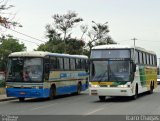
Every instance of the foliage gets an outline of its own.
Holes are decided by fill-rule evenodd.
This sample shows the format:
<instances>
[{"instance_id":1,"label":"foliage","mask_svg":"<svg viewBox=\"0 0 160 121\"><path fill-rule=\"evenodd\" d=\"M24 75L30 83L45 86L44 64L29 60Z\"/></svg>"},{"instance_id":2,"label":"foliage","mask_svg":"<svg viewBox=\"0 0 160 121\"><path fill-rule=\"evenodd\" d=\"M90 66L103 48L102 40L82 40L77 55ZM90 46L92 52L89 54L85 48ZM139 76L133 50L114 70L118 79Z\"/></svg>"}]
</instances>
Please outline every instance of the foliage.
<instances>
[{"instance_id":1,"label":"foliage","mask_svg":"<svg viewBox=\"0 0 160 121\"><path fill-rule=\"evenodd\" d=\"M90 54L91 48L97 45L111 44L115 44L116 42L115 43L109 35L108 36L109 31L107 23L109 22L105 22L104 24L99 23L95 23L94 21L91 22L95 24L93 25L91 30L89 30L87 36L88 34L89 40L87 44L88 49L89 47L89 53L87 54Z\"/></svg>"},{"instance_id":2,"label":"foliage","mask_svg":"<svg viewBox=\"0 0 160 121\"><path fill-rule=\"evenodd\" d=\"M4 81L6 80L0 80L0 88L3 87L5 87L6 82Z\"/></svg>"},{"instance_id":3,"label":"foliage","mask_svg":"<svg viewBox=\"0 0 160 121\"><path fill-rule=\"evenodd\" d=\"M22 27L22 25L21 25L17 22L13 21L13 20L15 16L15 14L12 14L10 11L9 13L9 9L13 8L15 6L11 5L7 5L8 1L9 0L3 0L1 1L0 2L0 25L6 28L10 28L12 26L17 26ZM4 11L8 11L7 13ZM7 17L8 15L9 17L10 18Z\"/></svg>"},{"instance_id":4,"label":"foliage","mask_svg":"<svg viewBox=\"0 0 160 121\"><path fill-rule=\"evenodd\" d=\"M0 46L0 70L4 71L6 66L8 55L13 52L15 52L24 51L26 48L24 44L22 44L24 43L20 44L17 39L15 39L10 36L10 37L7 38L5 37L0 38L0 43L1 41Z\"/></svg>"},{"instance_id":5,"label":"foliage","mask_svg":"<svg viewBox=\"0 0 160 121\"><path fill-rule=\"evenodd\" d=\"M65 48L67 48L66 52L70 54L82 54L83 52L83 47L85 46L85 42L83 40L73 39L74 38L67 40L66 43L67 47Z\"/></svg>"},{"instance_id":6,"label":"foliage","mask_svg":"<svg viewBox=\"0 0 160 121\"><path fill-rule=\"evenodd\" d=\"M68 13L66 14L61 15L57 14L53 15L53 17L52 17L54 21L53 25L54 25L55 30L56 30L63 35L63 39L65 42L65 39L70 37L71 35L72 34L68 32L72 29L73 29L74 25L75 25L80 22L84 20L83 19L78 17L77 18L78 14L72 11L68 11Z\"/></svg>"},{"instance_id":7,"label":"foliage","mask_svg":"<svg viewBox=\"0 0 160 121\"><path fill-rule=\"evenodd\" d=\"M37 50L40 51L47 51L55 53L63 53L65 52L69 54L82 54L83 52L83 48L85 44L85 42L81 40L71 38L66 40L66 44L62 41L64 40L58 40L54 39L56 40L51 40L45 43L46 44L41 44L38 48ZM63 48L66 47L66 50Z\"/></svg>"},{"instance_id":8,"label":"foliage","mask_svg":"<svg viewBox=\"0 0 160 121\"><path fill-rule=\"evenodd\" d=\"M83 21L83 19L78 17L78 14L74 12L70 11L66 14L61 15L57 14L53 15L53 24L48 24L46 27L46 37L50 40L45 43L46 44L41 44L37 49L37 50L46 51L57 53L62 53L77 54L82 53L82 49L85 44L82 40L75 39L71 38L71 33L69 33L74 27L77 24L82 21Z\"/></svg>"},{"instance_id":9,"label":"foliage","mask_svg":"<svg viewBox=\"0 0 160 121\"><path fill-rule=\"evenodd\" d=\"M73 30L74 26L84 20L81 18L79 18L77 13L69 11L67 14L61 14L63 15L56 14L52 16L53 20L53 23L46 26L46 36L49 40L44 44L41 44L37 49L37 50L53 52L58 53L78 54L84 54L89 56L92 47L97 45L112 44L116 44L108 34L109 32L108 26L106 21L104 24L99 23L95 23L94 21L91 22L95 24L91 27L90 31L88 25L81 25L80 28L82 32L80 39L74 38L71 37L72 33L71 31ZM88 37L86 39L84 42L84 36Z\"/></svg>"},{"instance_id":10,"label":"foliage","mask_svg":"<svg viewBox=\"0 0 160 121\"><path fill-rule=\"evenodd\" d=\"M59 41L56 39L48 41L44 44L42 44L36 49L39 51L46 51L56 53L63 53L64 51L64 44L62 40L59 40Z\"/></svg>"}]
</instances>

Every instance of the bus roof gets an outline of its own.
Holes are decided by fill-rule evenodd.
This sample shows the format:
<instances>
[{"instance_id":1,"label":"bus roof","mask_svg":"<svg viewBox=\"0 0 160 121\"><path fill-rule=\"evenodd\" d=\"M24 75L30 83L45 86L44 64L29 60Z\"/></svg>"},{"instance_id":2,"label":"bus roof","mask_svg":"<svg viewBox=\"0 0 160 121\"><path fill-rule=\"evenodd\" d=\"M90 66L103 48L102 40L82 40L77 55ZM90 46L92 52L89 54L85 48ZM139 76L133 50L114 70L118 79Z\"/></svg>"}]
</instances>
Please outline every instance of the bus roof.
<instances>
[{"instance_id":1,"label":"bus roof","mask_svg":"<svg viewBox=\"0 0 160 121\"><path fill-rule=\"evenodd\" d=\"M92 50L98 50L103 49L101 50L106 49L134 49L134 46L128 45L112 44L108 45L101 45L93 47ZM147 52L153 54L157 54L153 51L147 50L143 48L136 46L135 49L138 50L145 52Z\"/></svg>"},{"instance_id":2,"label":"bus roof","mask_svg":"<svg viewBox=\"0 0 160 121\"><path fill-rule=\"evenodd\" d=\"M15 52L10 54L9 57L44 57L48 55L51 56L65 57L80 58L88 59L88 57L84 55L74 55L66 54L54 53L39 51L25 51L21 52Z\"/></svg>"}]
</instances>

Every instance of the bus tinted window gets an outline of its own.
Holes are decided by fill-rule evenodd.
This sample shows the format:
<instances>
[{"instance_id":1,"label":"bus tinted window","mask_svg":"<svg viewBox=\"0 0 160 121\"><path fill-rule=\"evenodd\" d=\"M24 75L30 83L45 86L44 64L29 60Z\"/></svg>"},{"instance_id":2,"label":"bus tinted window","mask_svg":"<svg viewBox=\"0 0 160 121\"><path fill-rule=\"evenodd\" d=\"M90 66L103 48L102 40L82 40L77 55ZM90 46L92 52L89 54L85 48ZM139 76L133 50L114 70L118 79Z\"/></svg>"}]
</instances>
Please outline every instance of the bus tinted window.
<instances>
[{"instance_id":1,"label":"bus tinted window","mask_svg":"<svg viewBox=\"0 0 160 121\"><path fill-rule=\"evenodd\" d=\"M92 50L91 54L91 58L130 58L130 50Z\"/></svg>"},{"instance_id":2,"label":"bus tinted window","mask_svg":"<svg viewBox=\"0 0 160 121\"><path fill-rule=\"evenodd\" d=\"M64 58L64 68L65 70L69 70L69 58Z\"/></svg>"},{"instance_id":3,"label":"bus tinted window","mask_svg":"<svg viewBox=\"0 0 160 121\"><path fill-rule=\"evenodd\" d=\"M86 67L86 60L85 59L81 59L81 65L82 69L85 69Z\"/></svg>"},{"instance_id":4,"label":"bus tinted window","mask_svg":"<svg viewBox=\"0 0 160 121\"><path fill-rule=\"evenodd\" d=\"M81 59L76 59L76 69L79 70L81 69Z\"/></svg>"},{"instance_id":5,"label":"bus tinted window","mask_svg":"<svg viewBox=\"0 0 160 121\"><path fill-rule=\"evenodd\" d=\"M53 70L58 69L57 66L57 58L55 57L50 57L50 69Z\"/></svg>"},{"instance_id":6,"label":"bus tinted window","mask_svg":"<svg viewBox=\"0 0 160 121\"><path fill-rule=\"evenodd\" d=\"M152 55L148 56L150 57L150 65L154 65L152 63Z\"/></svg>"},{"instance_id":7,"label":"bus tinted window","mask_svg":"<svg viewBox=\"0 0 160 121\"><path fill-rule=\"evenodd\" d=\"M135 63L139 63L139 60L138 51L135 51Z\"/></svg>"},{"instance_id":8,"label":"bus tinted window","mask_svg":"<svg viewBox=\"0 0 160 121\"><path fill-rule=\"evenodd\" d=\"M71 58L70 61L70 66L71 70L75 70L75 59Z\"/></svg>"},{"instance_id":9,"label":"bus tinted window","mask_svg":"<svg viewBox=\"0 0 160 121\"><path fill-rule=\"evenodd\" d=\"M149 54L146 54L146 58L148 66L150 64L149 61Z\"/></svg>"},{"instance_id":10,"label":"bus tinted window","mask_svg":"<svg viewBox=\"0 0 160 121\"><path fill-rule=\"evenodd\" d=\"M146 55L147 54L143 53L143 64L146 64Z\"/></svg>"},{"instance_id":11,"label":"bus tinted window","mask_svg":"<svg viewBox=\"0 0 160 121\"><path fill-rule=\"evenodd\" d=\"M63 70L63 58L58 57L57 59L57 63L58 69Z\"/></svg>"},{"instance_id":12,"label":"bus tinted window","mask_svg":"<svg viewBox=\"0 0 160 121\"><path fill-rule=\"evenodd\" d=\"M142 58L142 52L139 52L139 59L141 65L143 63Z\"/></svg>"}]
</instances>

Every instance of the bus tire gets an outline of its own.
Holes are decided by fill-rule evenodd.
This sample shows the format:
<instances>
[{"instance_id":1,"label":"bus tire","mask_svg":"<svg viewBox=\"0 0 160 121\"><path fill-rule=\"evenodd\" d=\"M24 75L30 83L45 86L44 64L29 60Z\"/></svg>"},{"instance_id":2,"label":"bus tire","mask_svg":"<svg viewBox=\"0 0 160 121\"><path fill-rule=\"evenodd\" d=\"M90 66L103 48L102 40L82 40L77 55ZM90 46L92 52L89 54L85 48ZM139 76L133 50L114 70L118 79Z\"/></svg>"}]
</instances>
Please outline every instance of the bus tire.
<instances>
[{"instance_id":1,"label":"bus tire","mask_svg":"<svg viewBox=\"0 0 160 121\"><path fill-rule=\"evenodd\" d=\"M77 88L77 94L79 95L81 92L81 87L82 89L81 83L78 83Z\"/></svg>"},{"instance_id":2,"label":"bus tire","mask_svg":"<svg viewBox=\"0 0 160 121\"><path fill-rule=\"evenodd\" d=\"M150 86L149 94L152 94L153 92L154 86L153 85L155 84L151 83Z\"/></svg>"},{"instance_id":3,"label":"bus tire","mask_svg":"<svg viewBox=\"0 0 160 121\"><path fill-rule=\"evenodd\" d=\"M19 101L22 102L24 102L25 98L23 97L19 97Z\"/></svg>"},{"instance_id":4,"label":"bus tire","mask_svg":"<svg viewBox=\"0 0 160 121\"><path fill-rule=\"evenodd\" d=\"M135 91L135 95L132 97L134 101L135 100L138 98L138 85L136 85Z\"/></svg>"},{"instance_id":5,"label":"bus tire","mask_svg":"<svg viewBox=\"0 0 160 121\"><path fill-rule=\"evenodd\" d=\"M106 100L106 96L99 96L99 100L102 102L104 102Z\"/></svg>"},{"instance_id":6,"label":"bus tire","mask_svg":"<svg viewBox=\"0 0 160 121\"><path fill-rule=\"evenodd\" d=\"M56 87L55 86L51 86L50 90L49 99L51 100L55 98L56 94Z\"/></svg>"}]
</instances>

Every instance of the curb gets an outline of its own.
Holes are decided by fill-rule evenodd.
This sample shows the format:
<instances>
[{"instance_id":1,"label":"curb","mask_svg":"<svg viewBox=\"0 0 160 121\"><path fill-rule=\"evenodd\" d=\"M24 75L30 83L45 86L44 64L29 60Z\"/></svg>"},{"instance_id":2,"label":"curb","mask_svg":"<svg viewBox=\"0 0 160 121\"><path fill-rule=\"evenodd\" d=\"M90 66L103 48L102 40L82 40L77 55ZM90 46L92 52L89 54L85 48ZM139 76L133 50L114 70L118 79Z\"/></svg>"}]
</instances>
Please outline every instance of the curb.
<instances>
[{"instance_id":1,"label":"curb","mask_svg":"<svg viewBox=\"0 0 160 121\"><path fill-rule=\"evenodd\" d=\"M18 99L16 98L12 97L14 98L10 98L0 99L0 102L12 100Z\"/></svg>"}]
</instances>

